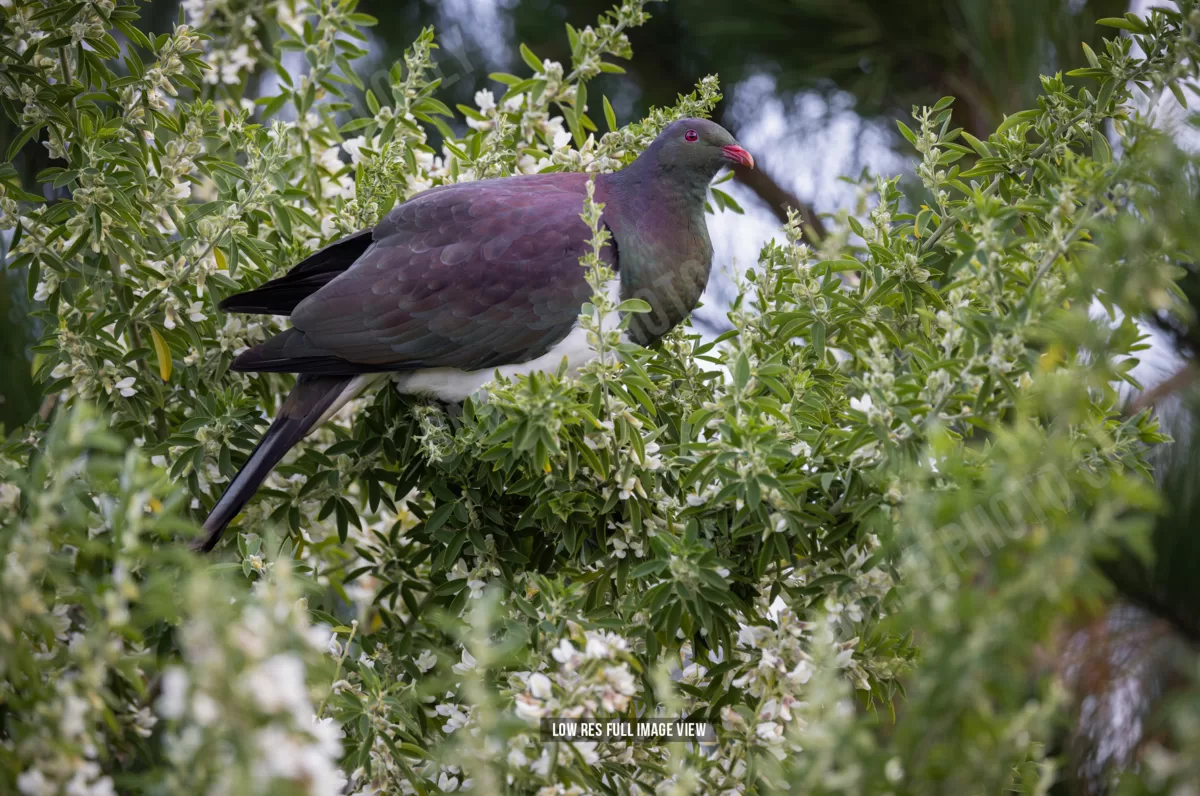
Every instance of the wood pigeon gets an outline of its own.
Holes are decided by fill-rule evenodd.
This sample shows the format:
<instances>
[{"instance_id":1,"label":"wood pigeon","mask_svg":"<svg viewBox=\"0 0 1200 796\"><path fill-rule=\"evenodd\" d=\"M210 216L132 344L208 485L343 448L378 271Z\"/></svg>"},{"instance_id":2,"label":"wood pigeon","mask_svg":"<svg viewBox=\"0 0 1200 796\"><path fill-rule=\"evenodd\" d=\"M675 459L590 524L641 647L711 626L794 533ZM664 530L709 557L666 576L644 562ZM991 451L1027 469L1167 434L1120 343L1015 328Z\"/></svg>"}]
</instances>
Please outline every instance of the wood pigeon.
<instances>
[{"instance_id":1,"label":"wood pigeon","mask_svg":"<svg viewBox=\"0 0 1200 796\"><path fill-rule=\"evenodd\" d=\"M591 230L581 218L589 175L559 172L462 183L430 188L396 207L376 227L345 237L310 256L282 276L220 302L223 311L290 316L293 327L240 354L230 366L237 371L298 373L298 378L272 425L214 506L194 547L208 551L289 449L369 385L390 374L401 392L427 395L448 403L462 401L499 373L506 376L558 368L564 356L573 370L595 355L577 318L592 294L579 258L590 250ZM602 221L612 236L602 255L617 275L607 288L615 302L637 297L649 303L651 312L635 314L625 334L636 344L650 345L689 315L706 287L713 257L704 213L708 185L721 167L733 163L753 168L753 158L723 127L706 120L691 117L670 124L631 165L617 172L595 175L595 199L604 205Z\"/></svg>"}]
</instances>

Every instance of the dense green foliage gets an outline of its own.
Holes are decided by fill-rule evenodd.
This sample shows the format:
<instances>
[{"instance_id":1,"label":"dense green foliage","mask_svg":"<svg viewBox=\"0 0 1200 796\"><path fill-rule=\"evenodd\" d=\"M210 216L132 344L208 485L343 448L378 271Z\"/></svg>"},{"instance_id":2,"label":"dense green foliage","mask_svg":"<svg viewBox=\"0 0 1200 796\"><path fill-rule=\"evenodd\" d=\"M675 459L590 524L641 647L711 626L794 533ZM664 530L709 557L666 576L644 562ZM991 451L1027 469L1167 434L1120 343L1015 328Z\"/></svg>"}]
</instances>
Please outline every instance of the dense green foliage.
<instances>
[{"instance_id":1,"label":"dense green foliage","mask_svg":"<svg viewBox=\"0 0 1200 796\"><path fill-rule=\"evenodd\" d=\"M1095 608L1108 587L1091 560L1118 542L1142 550L1156 497L1144 456L1162 437L1150 415L1122 416L1118 392L1143 345L1134 317L1177 309L1176 264L1200 252L1193 160L1165 142L1132 98L1191 91L1200 53L1198 4L1107 23L1130 33L1084 52L1086 89L1047 76L1037 107L1011 115L985 142L954 127L951 98L918 109L900 131L915 149L923 200L901 193L898 178L863 180L859 210L832 218L824 241L804 243L797 220L763 250L729 315L734 331L708 342L683 326L652 350L622 343L597 321L608 308L600 292L582 318L603 356L576 378L559 373L494 384L459 410L402 397L389 388L360 401L291 454L238 522L215 563L182 553L180 538L216 497L286 391L287 378L228 373L233 353L279 328L276 320L223 317L218 298L259 283L429 185L552 169L619 169L674 117L709 114L721 96L712 76L674 106L623 127L588 82L630 54L624 31L646 19L634 0L584 30L569 29L569 67L521 51L526 68L456 112L439 101L426 30L392 71L387 97L365 89L353 69L369 19L348 2L186 2L190 21L151 41L136 30L133 4L50 0L6 8L0 49L0 106L27 131L9 153L37 135L55 160L38 178L70 195L46 204L9 169L1 173L0 225L13 231L11 269L25 269L45 319L37 375L57 403L51 426L35 419L11 437L0 461L0 783L30 793L130 791L268 793L499 791L695 792L932 793L1044 792L1060 777L1050 745L1069 696L1037 657L1067 619ZM709 714L721 733L717 746L541 745L534 720L543 715ZM1166 792L1197 777L1200 733L1183 719L1165 728L1152 761L1122 782L1131 792ZM243 102L249 75L262 64L276 69L279 94ZM275 58L302 51L309 70L292 75ZM360 90L371 115L357 117L343 95ZM594 253L582 263L597 287L606 277ZM596 205L583 214L604 246ZM716 188L713 209L737 208Z\"/></svg>"}]
</instances>

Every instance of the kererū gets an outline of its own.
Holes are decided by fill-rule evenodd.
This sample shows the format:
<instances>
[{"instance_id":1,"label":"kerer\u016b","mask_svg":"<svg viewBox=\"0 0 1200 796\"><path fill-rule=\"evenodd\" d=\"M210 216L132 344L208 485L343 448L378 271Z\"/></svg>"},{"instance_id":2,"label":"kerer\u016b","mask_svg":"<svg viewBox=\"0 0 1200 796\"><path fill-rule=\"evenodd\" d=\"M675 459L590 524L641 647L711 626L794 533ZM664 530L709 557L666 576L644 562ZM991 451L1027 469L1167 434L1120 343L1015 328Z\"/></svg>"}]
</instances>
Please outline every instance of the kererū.
<instances>
[{"instance_id":1,"label":"kerer\u016b","mask_svg":"<svg viewBox=\"0 0 1200 796\"><path fill-rule=\"evenodd\" d=\"M400 392L424 394L446 402L461 402L500 372L504 376L558 368L564 356L573 370L595 355L577 321L592 292L579 259L590 249L591 231L581 217L589 175L560 172L462 183L431 188L395 207L376 227L348 236L315 253L280 277L220 302L223 311L291 316L292 327L238 355L230 367L236 371L298 373L296 383L267 432L214 506L194 547L208 551L289 449L368 386L390 373ZM625 333L631 341L648 346L688 316L704 291L710 272L712 252L705 219L706 190L715 174L730 162L753 168L753 159L723 127L704 119L692 118L672 122L633 163L618 172L595 175L595 199L604 205L602 221L612 236L602 255L617 275L607 288L616 302L640 297L652 310L634 315Z\"/></svg>"}]
</instances>

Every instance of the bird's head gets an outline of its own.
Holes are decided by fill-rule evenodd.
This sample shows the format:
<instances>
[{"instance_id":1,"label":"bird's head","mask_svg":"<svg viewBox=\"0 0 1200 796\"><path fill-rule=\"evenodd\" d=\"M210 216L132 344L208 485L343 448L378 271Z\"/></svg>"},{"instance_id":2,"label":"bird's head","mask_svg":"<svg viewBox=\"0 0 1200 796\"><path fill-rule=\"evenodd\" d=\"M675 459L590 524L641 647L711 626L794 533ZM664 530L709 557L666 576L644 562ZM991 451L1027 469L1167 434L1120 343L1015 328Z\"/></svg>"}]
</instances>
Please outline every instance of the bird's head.
<instances>
[{"instance_id":1,"label":"bird's head","mask_svg":"<svg viewBox=\"0 0 1200 796\"><path fill-rule=\"evenodd\" d=\"M722 166L742 165L753 169L754 161L749 152L742 148L729 132L716 123L701 118L686 118L674 122L664 129L648 149L647 154L652 152L659 166L665 170L676 171L693 174L707 184Z\"/></svg>"}]
</instances>

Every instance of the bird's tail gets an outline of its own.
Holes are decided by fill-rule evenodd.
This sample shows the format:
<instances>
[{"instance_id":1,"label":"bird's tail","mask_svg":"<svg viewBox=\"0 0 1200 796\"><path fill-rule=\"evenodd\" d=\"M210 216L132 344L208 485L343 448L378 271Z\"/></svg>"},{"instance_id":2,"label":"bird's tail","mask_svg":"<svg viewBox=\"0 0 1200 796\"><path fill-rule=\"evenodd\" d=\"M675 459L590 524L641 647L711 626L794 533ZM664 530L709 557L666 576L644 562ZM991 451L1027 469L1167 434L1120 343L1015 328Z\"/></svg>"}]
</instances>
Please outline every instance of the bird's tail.
<instances>
[{"instance_id":1,"label":"bird's tail","mask_svg":"<svg viewBox=\"0 0 1200 796\"><path fill-rule=\"evenodd\" d=\"M192 549L208 552L218 543L225 528L243 508L275 466L293 446L376 380L382 378L381 374L367 374L356 376L325 376L301 374L275 419L245 463L228 485L203 524L204 534L192 543Z\"/></svg>"}]
</instances>

